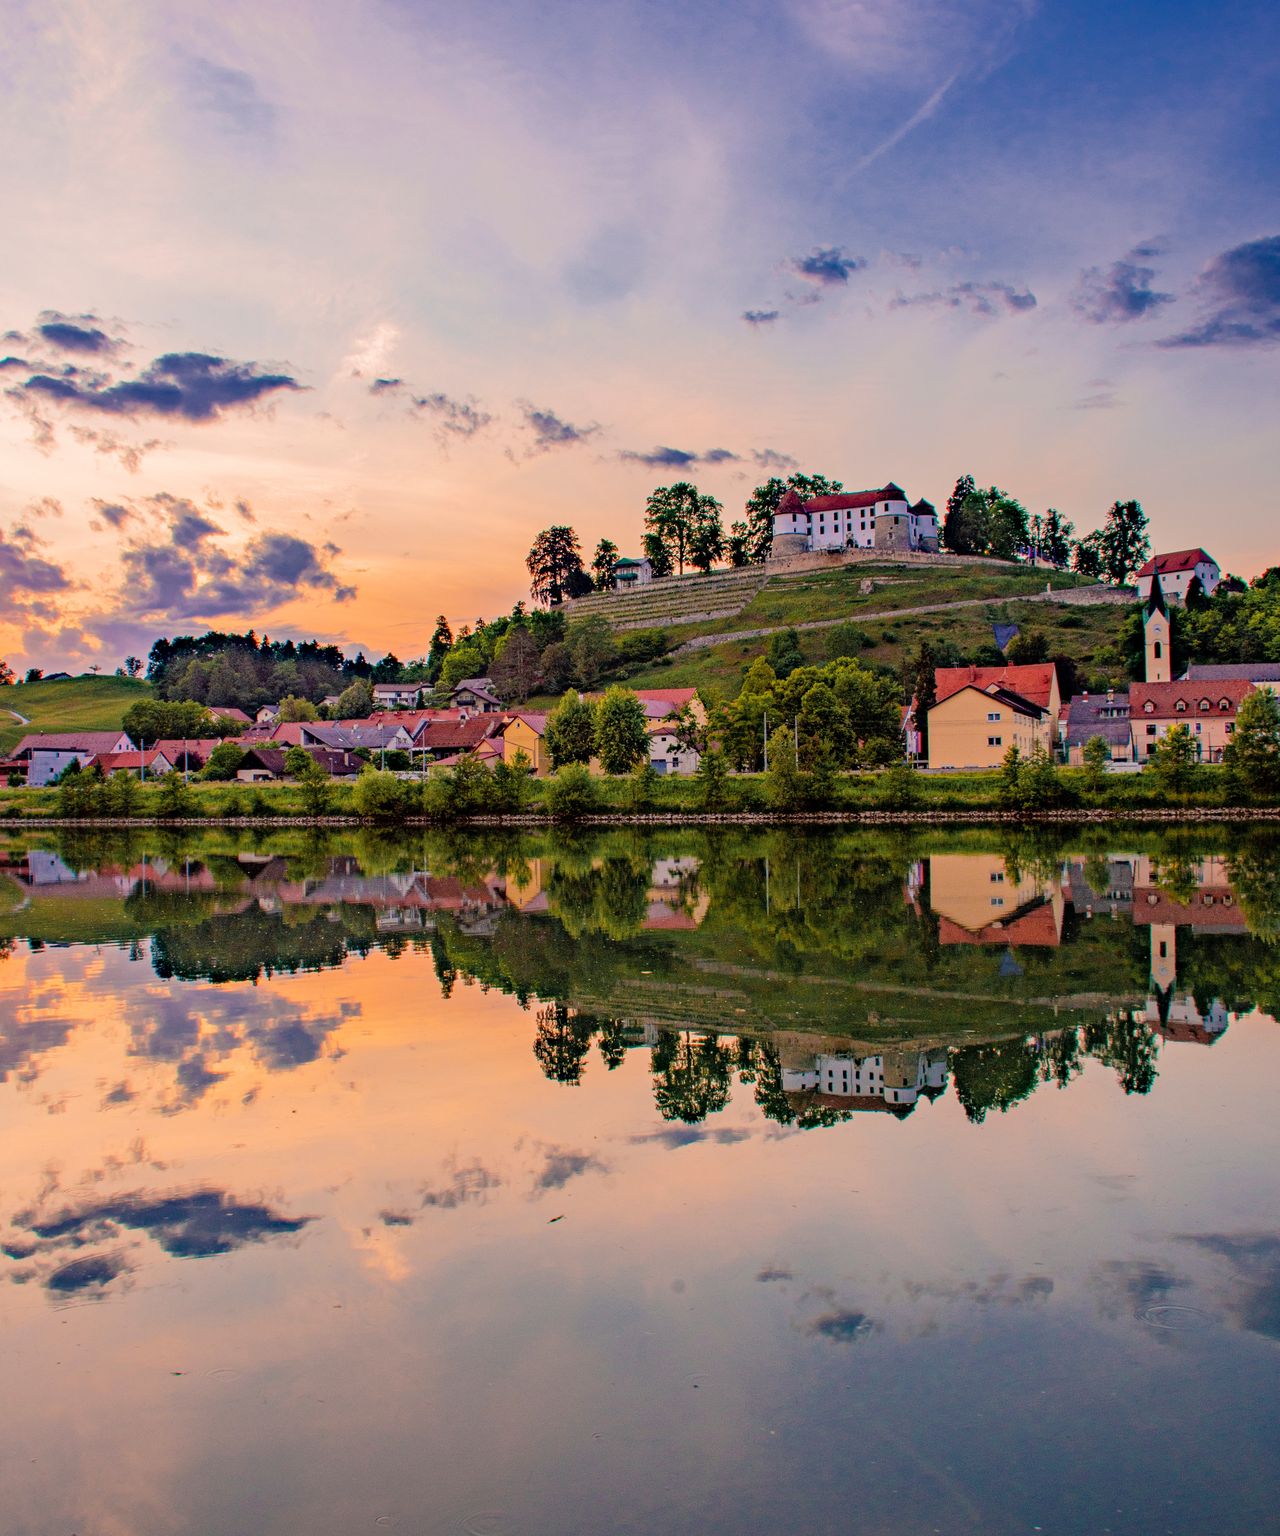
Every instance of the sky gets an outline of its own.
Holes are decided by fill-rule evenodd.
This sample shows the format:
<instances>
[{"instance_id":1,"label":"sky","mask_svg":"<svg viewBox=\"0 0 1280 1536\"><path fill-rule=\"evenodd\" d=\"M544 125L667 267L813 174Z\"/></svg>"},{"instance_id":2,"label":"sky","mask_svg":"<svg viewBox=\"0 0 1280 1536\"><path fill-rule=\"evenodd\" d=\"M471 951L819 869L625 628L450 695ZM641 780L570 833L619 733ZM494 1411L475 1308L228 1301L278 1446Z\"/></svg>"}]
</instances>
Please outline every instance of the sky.
<instances>
[{"instance_id":1,"label":"sky","mask_svg":"<svg viewBox=\"0 0 1280 1536\"><path fill-rule=\"evenodd\" d=\"M723 501L727 523L762 479L800 467L863 489L892 481L940 505L962 472L1092 529L1116 498L1143 502L1157 550L1204 544L1225 568L1249 577L1279 559L1274 482L1280 340L1280 12L1267 3L1071 3L1067 0L470 0L464 6L428 0L186 0L0 0L0 179L7 235L0 267L0 654L16 667L112 668L160 635L246 628L419 657L440 611L458 625L528 598L524 556L536 532L556 521L635 551L649 491L684 478Z\"/></svg>"}]
</instances>

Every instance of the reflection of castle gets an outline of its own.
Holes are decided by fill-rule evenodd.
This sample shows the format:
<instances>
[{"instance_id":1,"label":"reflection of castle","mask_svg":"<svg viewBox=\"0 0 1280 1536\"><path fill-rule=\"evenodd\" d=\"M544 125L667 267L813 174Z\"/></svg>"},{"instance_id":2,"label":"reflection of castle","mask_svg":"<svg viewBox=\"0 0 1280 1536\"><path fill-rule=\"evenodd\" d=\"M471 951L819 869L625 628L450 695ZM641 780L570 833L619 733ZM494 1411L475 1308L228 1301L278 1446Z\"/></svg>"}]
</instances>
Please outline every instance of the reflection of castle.
<instances>
[{"instance_id":1,"label":"reflection of castle","mask_svg":"<svg viewBox=\"0 0 1280 1536\"><path fill-rule=\"evenodd\" d=\"M945 1049L888 1051L859 1057L847 1051L814 1049L814 1042L795 1037L778 1042L783 1090L795 1107L818 1105L835 1109L890 1112L902 1118L911 1113L921 1096L932 1099L945 1092L948 1078L948 1053Z\"/></svg>"},{"instance_id":2,"label":"reflection of castle","mask_svg":"<svg viewBox=\"0 0 1280 1536\"><path fill-rule=\"evenodd\" d=\"M1196 935L1247 934L1247 922L1230 885L1224 861L1214 857L1191 862L1164 876L1148 857L1137 860L1133 914L1134 925L1149 927L1151 952L1151 990L1145 1016L1167 1040L1211 1044L1226 1030L1231 1018L1222 1000L1213 998L1203 1010L1191 992L1177 993L1177 939L1179 927Z\"/></svg>"}]
</instances>

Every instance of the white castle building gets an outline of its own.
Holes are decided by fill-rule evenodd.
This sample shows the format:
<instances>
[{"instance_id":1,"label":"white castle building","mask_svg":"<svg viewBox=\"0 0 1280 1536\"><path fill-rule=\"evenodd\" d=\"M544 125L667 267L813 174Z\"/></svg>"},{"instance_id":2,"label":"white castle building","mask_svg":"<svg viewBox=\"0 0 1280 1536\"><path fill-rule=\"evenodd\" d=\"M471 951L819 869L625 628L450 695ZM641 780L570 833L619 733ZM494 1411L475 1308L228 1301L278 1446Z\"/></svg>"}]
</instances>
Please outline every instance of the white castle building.
<instances>
[{"instance_id":1,"label":"white castle building","mask_svg":"<svg viewBox=\"0 0 1280 1536\"><path fill-rule=\"evenodd\" d=\"M905 492L892 481L882 488L853 493L838 493L803 501L795 490L788 490L774 514L772 556L779 557L814 551L837 551L860 548L899 552L937 552L940 546L936 509L924 499L910 505Z\"/></svg>"}]
</instances>

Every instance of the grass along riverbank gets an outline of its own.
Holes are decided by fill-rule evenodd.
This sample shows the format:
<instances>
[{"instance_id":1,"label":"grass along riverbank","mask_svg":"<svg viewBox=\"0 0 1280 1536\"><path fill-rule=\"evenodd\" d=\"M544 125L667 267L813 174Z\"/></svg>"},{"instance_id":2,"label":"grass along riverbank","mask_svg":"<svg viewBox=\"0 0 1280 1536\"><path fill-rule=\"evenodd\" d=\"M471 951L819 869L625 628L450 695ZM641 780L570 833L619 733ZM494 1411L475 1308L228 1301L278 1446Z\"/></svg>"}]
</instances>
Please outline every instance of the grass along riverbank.
<instances>
[{"instance_id":1,"label":"grass along riverbank","mask_svg":"<svg viewBox=\"0 0 1280 1536\"><path fill-rule=\"evenodd\" d=\"M1084 769L1056 768L1050 781L1012 793L1001 771L931 774L900 767L877 772L840 774L821 781L801 773L784 782L767 775L728 775L719 779L626 776L602 778L568 770L546 779L497 780L484 769L460 774L438 772L421 781L371 771L356 782L325 781L320 790L292 782L254 785L174 781L134 785L129 810L123 814L104 785L82 784L75 799L59 789L0 789L0 827L70 821L109 824L181 821L357 820L389 823L423 819L440 823L552 817L563 821L729 817L857 816L871 813L1083 817L1243 815L1280 810L1280 796L1250 798L1239 793L1230 775L1218 766L1199 766L1189 771L1184 788L1172 793L1150 772L1091 777Z\"/></svg>"}]
</instances>

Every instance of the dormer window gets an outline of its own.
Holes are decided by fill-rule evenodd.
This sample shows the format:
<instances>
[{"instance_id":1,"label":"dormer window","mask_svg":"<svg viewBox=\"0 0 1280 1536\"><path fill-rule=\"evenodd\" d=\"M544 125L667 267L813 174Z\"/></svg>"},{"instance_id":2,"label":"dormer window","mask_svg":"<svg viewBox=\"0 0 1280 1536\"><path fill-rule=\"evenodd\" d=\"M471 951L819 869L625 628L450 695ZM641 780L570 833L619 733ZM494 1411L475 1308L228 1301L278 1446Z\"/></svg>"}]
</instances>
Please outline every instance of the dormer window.
<instances>
[{"instance_id":1,"label":"dormer window","mask_svg":"<svg viewBox=\"0 0 1280 1536\"><path fill-rule=\"evenodd\" d=\"M1210 708L1210 701L1206 698L1202 698L1199 702L1199 709L1202 711L1208 711Z\"/></svg>"},{"instance_id":2,"label":"dormer window","mask_svg":"<svg viewBox=\"0 0 1280 1536\"><path fill-rule=\"evenodd\" d=\"M1147 700L1144 705L1144 711L1149 714L1155 713L1155 703L1151 700Z\"/></svg>"},{"instance_id":3,"label":"dormer window","mask_svg":"<svg viewBox=\"0 0 1280 1536\"><path fill-rule=\"evenodd\" d=\"M1180 699L1176 701L1175 710L1180 713L1185 712L1187 707L1185 700Z\"/></svg>"},{"instance_id":4,"label":"dormer window","mask_svg":"<svg viewBox=\"0 0 1280 1536\"><path fill-rule=\"evenodd\" d=\"M1218 708L1222 711L1230 711L1230 701L1224 697L1219 700Z\"/></svg>"}]
</instances>

